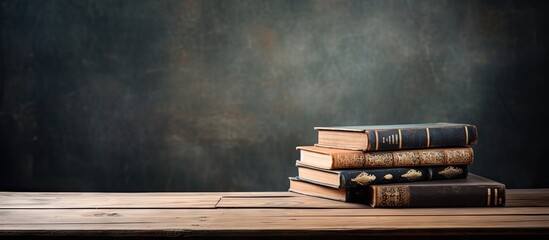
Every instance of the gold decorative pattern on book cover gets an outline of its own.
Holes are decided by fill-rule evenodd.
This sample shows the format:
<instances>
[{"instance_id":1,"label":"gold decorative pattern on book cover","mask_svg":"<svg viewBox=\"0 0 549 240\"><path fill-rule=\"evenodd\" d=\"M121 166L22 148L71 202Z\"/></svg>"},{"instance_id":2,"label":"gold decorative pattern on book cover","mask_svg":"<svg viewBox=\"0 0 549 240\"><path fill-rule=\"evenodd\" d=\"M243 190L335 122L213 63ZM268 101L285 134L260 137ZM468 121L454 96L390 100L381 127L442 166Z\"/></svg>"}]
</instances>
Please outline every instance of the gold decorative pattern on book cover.
<instances>
[{"instance_id":1,"label":"gold decorative pattern on book cover","mask_svg":"<svg viewBox=\"0 0 549 240\"><path fill-rule=\"evenodd\" d=\"M334 168L346 168L360 166L364 166L365 160L365 156L364 154L360 154L350 153L351 154L338 153L333 156L335 160L334 163Z\"/></svg>"},{"instance_id":2,"label":"gold decorative pattern on book cover","mask_svg":"<svg viewBox=\"0 0 549 240\"><path fill-rule=\"evenodd\" d=\"M356 177L351 179L352 182L355 182L360 185L367 185L376 179L376 176L368 173L366 172L362 172Z\"/></svg>"},{"instance_id":3,"label":"gold decorative pattern on book cover","mask_svg":"<svg viewBox=\"0 0 549 240\"><path fill-rule=\"evenodd\" d=\"M463 173L463 169L458 167L450 166L438 172L438 174L442 175L448 178L453 178L457 176L462 174Z\"/></svg>"},{"instance_id":4,"label":"gold decorative pattern on book cover","mask_svg":"<svg viewBox=\"0 0 549 240\"><path fill-rule=\"evenodd\" d=\"M448 156L448 164L460 164L471 163L473 159L473 153L471 149L458 149L454 150L447 150L446 153Z\"/></svg>"},{"instance_id":5,"label":"gold decorative pattern on book cover","mask_svg":"<svg viewBox=\"0 0 549 240\"><path fill-rule=\"evenodd\" d=\"M393 162L393 156L391 153L379 152L374 152L365 154L366 156L367 162L367 166L372 167L385 167L392 166Z\"/></svg>"},{"instance_id":6,"label":"gold decorative pattern on book cover","mask_svg":"<svg viewBox=\"0 0 549 240\"><path fill-rule=\"evenodd\" d=\"M396 152L394 153L395 161L395 166L401 166L416 165L420 165L420 154L416 151L404 151L400 152Z\"/></svg>"},{"instance_id":7,"label":"gold decorative pattern on book cover","mask_svg":"<svg viewBox=\"0 0 549 240\"><path fill-rule=\"evenodd\" d=\"M410 204L410 195L409 190L407 186L382 186L376 188L376 197L375 201L378 202L374 205L393 207L408 207Z\"/></svg>"},{"instance_id":8,"label":"gold decorative pattern on book cover","mask_svg":"<svg viewBox=\"0 0 549 240\"><path fill-rule=\"evenodd\" d=\"M407 179L411 181L414 181L419 179L423 176L422 172L419 171L414 169L410 169L409 171L402 175L400 176Z\"/></svg>"},{"instance_id":9,"label":"gold decorative pattern on book cover","mask_svg":"<svg viewBox=\"0 0 549 240\"><path fill-rule=\"evenodd\" d=\"M434 150L430 151L420 151L419 153L422 165L441 165L445 164L445 160L446 154L445 156L444 150Z\"/></svg>"}]
</instances>

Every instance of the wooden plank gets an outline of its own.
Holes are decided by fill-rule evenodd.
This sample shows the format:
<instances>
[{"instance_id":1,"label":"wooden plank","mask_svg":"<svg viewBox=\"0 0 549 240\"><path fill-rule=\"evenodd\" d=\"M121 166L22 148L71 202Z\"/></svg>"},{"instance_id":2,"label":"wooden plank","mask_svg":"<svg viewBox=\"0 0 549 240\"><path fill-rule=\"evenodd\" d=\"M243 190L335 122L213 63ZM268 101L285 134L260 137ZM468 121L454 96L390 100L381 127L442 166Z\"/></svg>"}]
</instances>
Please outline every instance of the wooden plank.
<instances>
[{"instance_id":1,"label":"wooden plank","mask_svg":"<svg viewBox=\"0 0 549 240\"><path fill-rule=\"evenodd\" d=\"M348 203L315 197L305 196L294 193L290 193L293 195L284 197L247 197L245 198L237 196L223 196L215 208L330 208L334 209L357 208L371 208L369 205L356 203Z\"/></svg>"},{"instance_id":2,"label":"wooden plank","mask_svg":"<svg viewBox=\"0 0 549 240\"><path fill-rule=\"evenodd\" d=\"M163 222L188 218L193 219L198 218L200 221L208 216L237 215L245 217L258 216L267 218L278 217L282 217L290 215L298 215L302 217L362 217L366 216L371 217L377 216L381 217L386 216L415 216L419 217L440 216L464 216L468 217L485 216L513 216L532 215L549 216L549 207L542 207L538 208L421 208L399 209L376 209L372 208L368 209L0 209L0 225L19 224L27 224L42 223L46 224L61 223L99 223L103 221L107 223L114 223L118 221L127 222L150 222L154 221Z\"/></svg>"},{"instance_id":3,"label":"wooden plank","mask_svg":"<svg viewBox=\"0 0 549 240\"><path fill-rule=\"evenodd\" d=\"M0 192L0 209L21 208L127 208L214 208L222 196L238 196L243 198L256 197L274 197L274 198L287 196L288 193L282 192L157 192L135 193L111 193L87 192Z\"/></svg>"},{"instance_id":4,"label":"wooden plank","mask_svg":"<svg viewBox=\"0 0 549 240\"><path fill-rule=\"evenodd\" d=\"M465 216L472 217L485 215L500 216L509 215L507 216L518 215L538 215L549 216L549 207L529 208L531 207L517 207L509 208L503 207L499 208L485 207L479 208L375 208L353 209L273 209L269 208L259 209L247 208L223 209L224 214L235 213L241 215L259 215L267 217L274 217L285 216L288 214L298 214L303 217L318 216L345 216L349 217L366 216L417 216L421 217L438 216Z\"/></svg>"},{"instance_id":5,"label":"wooden plank","mask_svg":"<svg viewBox=\"0 0 549 240\"><path fill-rule=\"evenodd\" d=\"M174 194L150 194L134 193L130 194L124 193L62 193L57 194L51 193L2 193L0 196L0 209L19 208L23 209L28 208L129 208L214 208L221 197L219 194L186 194L182 193Z\"/></svg>"},{"instance_id":6,"label":"wooden plank","mask_svg":"<svg viewBox=\"0 0 549 240\"><path fill-rule=\"evenodd\" d=\"M219 202L216 207L219 208L339 208L370 208L370 206L365 204L347 203L315 197L306 196L295 193L289 193L289 195L275 197L263 196L258 195L245 197L237 196L224 196ZM506 207L549 207L549 189L508 189L506 195Z\"/></svg>"},{"instance_id":7,"label":"wooden plank","mask_svg":"<svg viewBox=\"0 0 549 240\"><path fill-rule=\"evenodd\" d=\"M440 208L376 209L363 205L351 204L285 192L207 192L173 193L38 193L0 192L0 236L105 236L109 237L124 236L177 236L181 237L208 236L323 236L401 236L405 235L426 236L433 234L450 236L473 235L549 235L549 208L547 204L549 193L548 189L509 189L507 193L508 208Z\"/></svg>"},{"instance_id":8,"label":"wooden plank","mask_svg":"<svg viewBox=\"0 0 549 240\"><path fill-rule=\"evenodd\" d=\"M112 235L122 234L147 235L155 234L172 235L198 234L207 236L224 234L261 235L280 235L319 231L337 232L348 231L365 235L389 232L404 234L415 231L428 232L436 232L440 234L474 234L478 233L507 234L549 233L549 208L500 208L503 213L483 207L479 213L476 209L422 209L255 209L113 209L109 210L75 209L0 209L0 235L22 235L30 233L40 233L50 235L61 235L71 232L81 235L102 233Z\"/></svg>"},{"instance_id":9,"label":"wooden plank","mask_svg":"<svg viewBox=\"0 0 549 240\"><path fill-rule=\"evenodd\" d=\"M488 228L493 229L529 229L533 228L538 229L545 229L549 231L549 216L545 215L499 215L495 216L491 215L483 215L475 216L474 220L469 216L400 216L366 215L358 216L321 214L317 216L303 216L300 214L291 214L294 212L289 212L288 214L275 216L266 216L264 213L260 215L248 214L230 214L226 213L220 217L214 218L206 225L201 229L208 229L271 230L315 230L326 229L349 230L394 230L417 229L484 229Z\"/></svg>"},{"instance_id":10,"label":"wooden plank","mask_svg":"<svg viewBox=\"0 0 549 240\"><path fill-rule=\"evenodd\" d=\"M286 192L174 192L166 193L162 192L156 193L149 192L145 193L133 193L63 192L59 193L53 192L0 192L0 209L17 208L122 208L212 208L216 207L223 208L371 208L363 204L353 204L319 198L305 196L298 194ZM549 206L549 189L508 189L507 194L507 207L513 207L528 206L545 207Z\"/></svg>"},{"instance_id":11,"label":"wooden plank","mask_svg":"<svg viewBox=\"0 0 549 240\"><path fill-rule=\"evenodd\" d=\"M531 214L542 215L549 214L549 207L485 207L463 208L374 208L361 204L357 204L345 203L337 201L311 197L306 196L298 197L300 196L289 199L276 199L264 198L260 199L246 198L233 198L223 197L218 204L216 208L223 209L223 208L230 209L258 209L255 211L261 211L261 209L323 209L333 211L335 215L345 209L360 209L360 213L368 212L372 214L387 215L469 215L473 216L475 215L522 214Z\"/></svg>"},{"instance_id":12,"label":"wooden plank","mask_svg":"<svg viewBox=\"0 0 549 240\"><path fill-rule=\"evenodd\" d=\"M121 208L214 208L222 196L231 197L239 197L243 199L259 199L263 198L278 199L292 196L292 193L284 192L177 192L163 193L165 192L153 193L149 192L143 193L121 193L75 192L0 192L0 209L17 208Z\"/></svg>"}]
</instances>

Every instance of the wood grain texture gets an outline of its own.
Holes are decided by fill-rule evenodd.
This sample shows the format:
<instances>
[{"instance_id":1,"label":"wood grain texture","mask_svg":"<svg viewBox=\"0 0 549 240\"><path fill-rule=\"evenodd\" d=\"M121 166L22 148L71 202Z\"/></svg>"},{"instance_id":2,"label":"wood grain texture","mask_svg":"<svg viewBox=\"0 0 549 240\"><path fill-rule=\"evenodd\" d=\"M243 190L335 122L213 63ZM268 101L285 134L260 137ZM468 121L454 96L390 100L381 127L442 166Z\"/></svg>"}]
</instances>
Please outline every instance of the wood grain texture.
<instances>
[{"instance_id":1,"label":"wood grain texture","mask_svg":"<svg viewBox=\"0 0 549 240\"><path fill-rule=\"evenodd\" d=\"M344 230L367 235L391 231L405 235L415 231L425 232L434 231L440 234L475 234L479 232L495 234L507 234L548 232L549 220L546 214L541 215L519 214L520 208L513 214L470 214L451 215L459 210L444 215L442 210L436 215L384 215L382 210L377 213L371 209L360 210L354 209L345 211L325 209L290 209L286 210L270 209L263 210L251 209L234 209L218 210L198 209L180 210L156 209L152 210L138 209L122 209L114 211L83 209L60 210L54 209L11 209L0 211L3 217L0 223L1 234L23 234L27 231L35 233L39 231L52 235L64 233L68 231L81 234L104 234L116 235L120 233L135 235L161 233L169 235L177 235L182 233L199 232L205 235L230 234L253 234L258 236L275 234L284 236L302 232L325 231L342 234Z\"/></svg>"},{"instance_id":2,"label":"wood grain texture","mask_svg":"<svg viewBox=\"0 0 549 240\"><path fill-rule=\"evenodd\" d=\"M216 207L219 208L333 208L337 209L356 208L370 208L370 206L368 205L356 203L348 203L326 199L300 195L295 193L290 193L293 194L282 199L279 197L247 198L236 196L230 196L222 197Z\"/></svg>"},{"instance_id":3,"label":"wood grain texture","mask_svg":"<svg viewBox=\"0 0 549 240\"><path fill-rule=\"evenodd\" d=\"M414 237L441 235L452 237L464 235L471 237L487 236L544 237L549 236L549 208L546 203L549 189L508 189L508 195L512 206L497 208L422 208L394 209L372 208L359 204L351 204L285 192L250 192L134 193L62 193L0 192L0 236L11 238L37 236L88 236L100 238L161 236L166 237L289 237L335 236L340 237L364 236L397 237Z\"/></svg>"},{"instance_id":4,"label":"wood grain texture","mask_svg":"<svg viewBox=\"0 0 549 240\"><path fill-rule=\"evenodd\" d=\"M86 192L62 192L58 193L48 192L0 192L0 209L5 208L215 208L216 205L223 196L231 196L244 198L257 197L282 197L288 195L280 192L180 192L167 193L163 192L131 193L108 193Z\"/></svg>"},{"instance_id":5,"label":"wood grain texture","mask_svg":"<svg viewBox=\"0 0 549 240\"><path fill-rule=\"evenodd\" d=\"M309 197L294 193L285 193L275 197L271 197L267 196L259 198L236 196L223 196L217 205L218 208L370 208L370 206L364 204L346 203L326 199ZM506 189L507 194L506 205L508 207L549 207L549 189ZM280 197L288 197L282 201L281 201Z\"/></svg>"},{"instance_id":6,"label":"wood grain texture","mask_svg":"<svg viewBox=\"0 0 549 240\"><path fill-rule=\"evenodd\" d=\"M128 193L71 192L0 192L0 209L49 208L100 208L104 209L117 208L242 208L337 208L370 208L368 205L342 202L319 198L310 197L288 192L174 192L170 193L162 192ZM507 189L507 207L549 207L549 189Z\"/></svg>"}]
</instances>

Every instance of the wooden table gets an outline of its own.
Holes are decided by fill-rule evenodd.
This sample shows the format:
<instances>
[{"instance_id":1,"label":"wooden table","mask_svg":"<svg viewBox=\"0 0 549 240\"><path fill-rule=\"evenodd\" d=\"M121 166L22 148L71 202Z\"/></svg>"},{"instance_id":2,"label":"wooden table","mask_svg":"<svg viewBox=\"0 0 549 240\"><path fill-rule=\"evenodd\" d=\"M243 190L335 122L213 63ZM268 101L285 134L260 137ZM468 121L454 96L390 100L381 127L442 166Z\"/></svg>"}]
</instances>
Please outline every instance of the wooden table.
<instances>
[{"instance_id":1,"label":"wooden table","mask_svg":"<svg viewBox=\"0 0 549 240\"><path fill-rule=\"evenodd\" d=\"M122 238L126 239L160 237L213 238L275 239L284 238L307 239L332 238L389 239L430 239L442 236L446 239L488 239L487 235L508 239L529 238L549 239L549 189L507 189L507 206L502 208L429 208L407 209L374 209L364 205L345 203L284 192L200 192L178 193L132 193L0 192L0 239L59 238L82 238Z\"/></svg>"}]
</instances>

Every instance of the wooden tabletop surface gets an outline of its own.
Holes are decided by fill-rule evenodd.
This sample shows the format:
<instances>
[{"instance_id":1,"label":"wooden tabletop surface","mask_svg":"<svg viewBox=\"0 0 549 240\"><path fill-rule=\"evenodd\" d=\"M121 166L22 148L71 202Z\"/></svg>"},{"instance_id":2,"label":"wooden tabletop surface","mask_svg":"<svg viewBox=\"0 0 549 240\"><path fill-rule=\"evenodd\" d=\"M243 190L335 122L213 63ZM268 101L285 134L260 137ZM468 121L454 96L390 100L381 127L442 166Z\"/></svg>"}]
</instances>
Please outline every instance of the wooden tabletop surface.
<instances>
[{"instance_id":1,"label":"wooden tabletop surface","mask_svg":"<svg viewBox=\"0 0 549 240\"><path fill-rule=\"evenodd\" d=\"M435 236L442 236L446 239L481 238L488 235L509 238L523 237L546 239L549 235L549 189L507 189L507 206L498 208L431 208L379 209L360 204L345 203L286 192L196 192L174 193L106 193L84 192L0 192L0 239L38 237L65 238L86 236L90 238L116 238L167 237L203 238L286 238L313 239L334 237L338 238L368 236L378 239L405 238L425 239Z\"/></svg>"}]
</instances>

